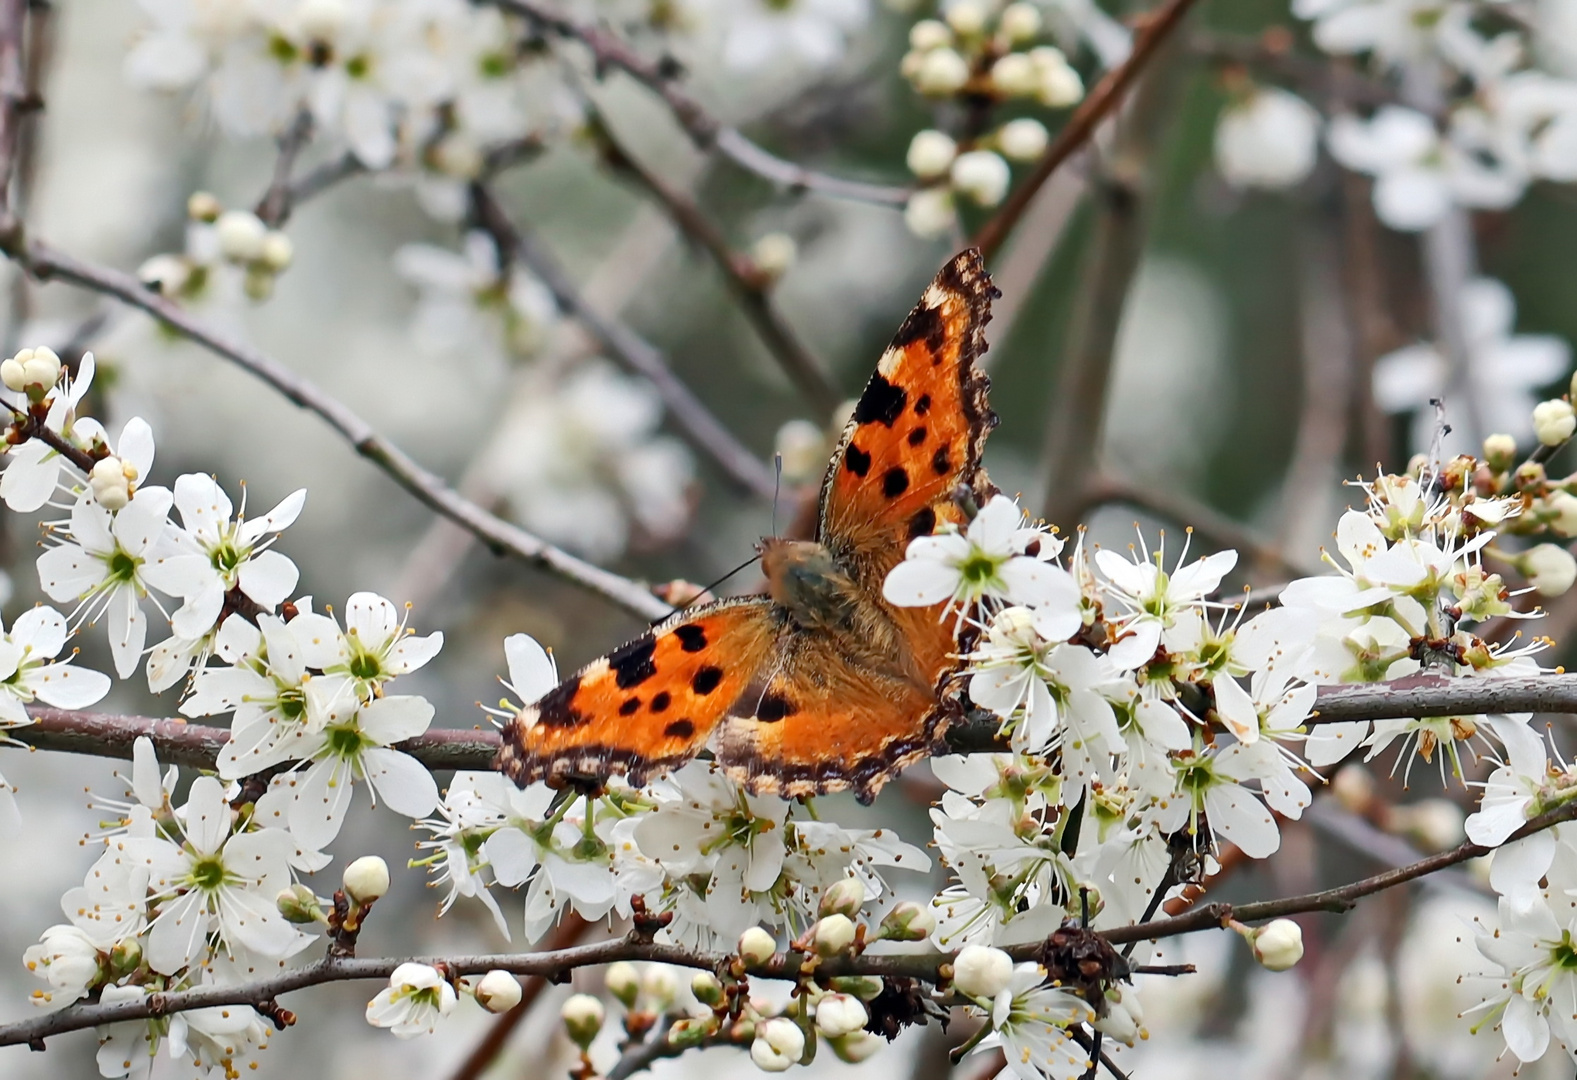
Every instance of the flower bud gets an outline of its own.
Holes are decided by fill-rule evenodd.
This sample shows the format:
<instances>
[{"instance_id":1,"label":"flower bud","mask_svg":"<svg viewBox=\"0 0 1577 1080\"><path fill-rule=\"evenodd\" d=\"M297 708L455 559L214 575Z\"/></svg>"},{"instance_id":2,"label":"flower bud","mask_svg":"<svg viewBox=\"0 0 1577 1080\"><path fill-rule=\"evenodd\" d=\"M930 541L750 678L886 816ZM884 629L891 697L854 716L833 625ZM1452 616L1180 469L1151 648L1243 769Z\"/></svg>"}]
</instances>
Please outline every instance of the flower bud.
<instances>
[{"instance_id":1,"label":"flower bud","mask_svg":"<svg viewBox=\"0 0 1577 1080\"><path fill-rule=\"evenodd\" d=\"M851 995L863 1001L871 1001L881 994L884 985L880 977L861 975L859 976L840 976L831 980L831 988L837 992Z\"/></svg>"},{"instance_id":2,"label":"flower bud","mask_svg":"<svg viewBox=\"0 0 1577 1080\"><path fill-rule=\"evenodd\" d=\"M288 268L293 260L293 243L288 235L280 231L272 230L264 237L259 254L259 262L267 269L275 273L279 273Z\"/></svg>"},{"instance_id":3,"label":"flower bud","mask_svg":"<svg viewBox=\"0 0 1577 1080\"><path fill-rule=\"evenodd\" d=\"M682 1048L691 1048L701 1045L713 1036L718 1029L719 1022L715 1014L699 1018L684 1018L674 1023L668 1030L667 1039L671 1045Z\"/></svg>"},{"instance_id":4,"label":"flower bud","mask_svg":"<svg viewBox=\"0 0 1577 1080\"><path fill-rule=\"evenodd\" d=\"M26 391L33 400L41 400L59 379L62 369L62 364L57 354L49 347L41 346L34 348L24 348L13 357L0 364L0 379L8 389L15 391Z\"/></svg>"},{"instance_id":5,"label":"flower bud","mask_svg":"<svg viewBox=\"0 0 1577 1080\"><path fill-rule=\"evenodd\" d=\"M975 150L959 155L952 164L949 177L955 189L968 196L981 207L992 207L1001 202L1010 185L1011 175L1007 162L998 154L989 150Z\"/></svg>"},{"instance_id":6,"label":"flower bud","mask_svg":"<svg viewBox=\"0 0 1577 1080\"><path fill-rule=\"evenodd\" d=\"M633 965L625 961L618 961L608 968L605 979L605 985L611 995L627 1009L633 1009L641 988L640 974Z\"/></svg>"},{"instance_id":7,"label":"flower bud","mask_svg":"<svg viewBox=\"0 0 1577 1080\"><path fill-rule=\"evenodd\" d=\"M1541 462L1529 461L1518 466L1512 476L1513 486L1519 491L1530 491L1536 493L1544 488L1548 479L1546 469Z\"/></svg>"},{"instance_id":8,"label":"flower bud","mask_svg":"<svg viewBox=\"0 0 1577 1080\"><path fill-rule=\"evenodd\" d=\"M16 392L21 392L25 385L25 370L23 364L14 358L8 358L0 362L0 380L7 388Z\"/></svg>"},{"instance_id":9,"label":"flower bud","mask_svg":"<svg viewBox=\"0 0 1577 1080\"><path fill-rule=\"evenodd\" d=\"M135 475L135 469L129 467L117 457L112 455L96 461L88 473L89 485L95 500L106 509L113 512L123 508L130 502L131 490L129 472Z\"/></svg>"},{"instance_id":10,"label":"flower bud","mask_svg":"<svg viewBox=\"0 0 1577 1080\"><path fill-rule=\"evenodd\" d=\"M1533 410L1533 422L1536 436L1544 446L1557 446L1570 439L1577 427L1577 414L1569 402L1559 399L1552 399L1538 403Z\"/></svg>"},{"instance_id":11,"label":"flower bud","mask_svg":"<svg viewBox=\"0 0 1577 1080\"><path fill-rule=\"evenodd\" d=\"M221 214L215 224L216 233L220 250L225 257L235 262L252 262L260 259L268 230L262 221L249 211L232 210Z\"/></svg>"},{"instance_id":12,"label":"flower bud","mask_svg":"<svg viewBox=\"0 0 1577 1080\"><path fill-rule=\"evenodd\" d=\"M944 175L948 170L957 155L956 142L943 132L932 129L924 129L914 134L906 154L906 163L911 172L920 179L931 179Z\"/></svg>"},{"instance_id":13,"label":"flower bud","mask_svg":"<svg viewBox=\"0 0 1577 1080\"><path fill-rule=\"evenodd\" d=\"M748 929L740 936L738 947L738 954L747 965L758 965L768 963L776 953L776 941L772 934L757 925Z\"/></svg>"},{"instance_id":14,"label":"flower bud","mask_svg":"<svg viewBox=\"0 0 1577 1080\"><path fill-rule=\"evenodd\" d=\"M678 978L673 967L661 964L653 964L646 968L641 979L641 989L647 1000L651 1009L656 1012L666 1012L672 1005L678 992L679 986Z\"/></svg>"},{"instance_id":15,"label":"flower bud","mask_svg":"<svg viewBox=\"0 0 1577 1080\"><path fill-rule=\"evenodd\" d=\"M1044 125L1032 118L1021 118L1010 121L1001 128L998 134L998 145L1005 156L1014 161L1031 161L1041 157L1049 143L1049 135Z\"/></svg>"},{"instance_id":16,"label":"flower bud","mask_svg":"<svg viewBox=\"0 0 1577 1080\"><path fill-rule=\"evenodd\" d=\"M1051 108L1062 108L1077 103L1085 95L1081 77L1068 63L1062 51L1053 46L1040 46L1028 51L1039 71L1040 83L1037 97L1041 103Z\"/></svg>"},{"instance_id":17,"label":"flower bud","mask_svg":"<svg viewBox=\"0 0 1577 1080\"><path fill-rule=\"evenodd\" d=\"M222 203L212 194L205 191L198 191L191 194L188 199L187 210L188 218L193 221L211 223L215 221L223 211Z\"/></svg>"},{"instance_id":18,"label":"flower bud","mask_svg":"<svg viewBox=\"0 0 1577 1080\"><path fill-rule=\"evenodd\" d=\"M1289 919L1277 919L1262 927L1252 929L1246 928L1245 937L1251 945L1256 960L1267 969L1273 971L1286 971L1296 965L1303 955L1301 930L1297 923Z\"/></svg>"},{"instance_id":19,"label":"flower bud","mask_svg":"<svg viewBox=\"0 0 1577 1080\"><path fill-rule=\"evenodd\" d=\"M922 238L934 238L942 236L952 228L957 220L951 191L944 187L918 189L910 197L904 211L904 223L911 233Z\"/></svg>"},{"instance_id":20,"label":"flower bud","mask_svg":"<svg viewBox=\"0 0 1577 1080\"><path fill-rule=\"evenodd\" d=\"M702 1004L708 1007L715 1007L723 1001L724 995L722 984L715 974L707 971L699 971L693 977L691 983L691 991L695 998Z\"/></svg>"},{"instance_id":21,"label":"flower bud","mask_svg":"<svg viewBox=\"0 0 1577 1080\"><path fill-rule=\"evenodd\" d=\"M819 914L823 916L842 914L852 918L858 914L865 899L865 885L853 877L844 877L823 891L819 905Z\"/></svg>"},{"instance_id":22,"label":"flower bud","mask_svg":"<svg viewBox=\"0 0 1577 1080\"><path fill-rule=\"evenodd\" d=\"M313 891L305 884L298 883L281 891L276 898L276 908L288 922L301 925L317 922L325 918L322 909Z\"/></svg>"},{"instance_id":23,"label":"flower bud","mask_svg":"<svg viewBox=\"0 0 1577 1080\"><path fill-rule=\"evenodd\" d=\"M108 968L111 979L118 979L135 971L141 966L143 955L142 946L136 938L125 938L115 944L109 954Z\"/></svg>"},{"instance_id":24,"label":"flower bud","mask_svg":"<svg viewBox=\"0 0 1577 1080\"><path fill-rule=\"evenodd\" d=\"M1441 851L1460 844L1464 837L1464 812L1458 805L1446 798L1435 797L1423 799L1415 803L1394 807L1391 813L1390 824L1393 830L1403 831L1413 836L1428 851Z\"/></svg>"},{"instance_id":25,"label":"flower bud","mask_svg":"<svg viewBox=\"0 0 1577 1080\"><path fill-rule=\"evenodd\" d=\"M1550 543L1542 543L1518 555L1514 564L1541 596L1558 596L1568 591L1577 579L1577 560L1563 547Z\"/></svg>"},{"instance_id":26,"label":"flower bud","mask_svg":"<svg viewBox=\"0 0 1577 1080\"><path fill-rule=\"evenodd\" d=\"M916 68L913 81L917 90L926 95L940 97L947 96L961 89L968 81L970 75L968 64L958 52L951 48L944 47L933 49L925 53Z\"/></svg>"},{"instance_id":27,"label":"flower bud","mask_svg":"<svg viewBox=\"0 0 1577 1080\"><path fill-rule=\"evenodd\" d=\"M798 1063L804 1051L805 1041L804 1032L791 1020L781 1016L764 1021L756 1026L755 1037L751 1047L751 1058L758 1068L767 1072L783 1072Z\"/></svg>"},{"instance_id":28,"label":"flower bud","mask_svg":"<svg viewBox=\"0 0 1577 1080\"><path fill-rule=\"evenodd\" d=\"M165 253L152 256L141 264L137 272L138 279L146 287L167 298L178 296L191 278L191 265L180 256Z\"/></svg>"},{"instance_id":29,"label":"flower bud","mask_svg":"<svg viewBox=\"0 0 1577 1080\"><path fill-rule=\"evenodd\" d=\"M961 950L953 964L954 972L953 985L960 993L978 1000L990 1000L1008 986L1013 970L1013 961L1007 953L994 947L971 945Z\"/></svg>"},{"instance_id":30,"label":"flower bud","mask_svg":"<svg viewBox=\"0 0 1577 1080\"><path fill-rule=\"evenodd\" d=\"M994 62L990 72L992 87L1005 97L1030 97L1038 92L1041 81L1040 72L1034 61L1025 53L1009 52Z\"/></svg>"},{"instance_id":31,"label":"flower bud","mask_svg":"<svg viewBox=\"0 0 1577 1080\"><path fill-rule=\"evenodd\" d=\"M343 888L348 898L359 904L371 903L386 895L390 886L390 874L388 866L382 858L370 855L357 858L345 868L342 880Z\"/></svg>"},{"instance_id":32,"label":"flower bud","mask_svg":"<svg viewBox=\"0 0 1577 1080\"><path fill-rule=\"evenodd\" d=\"M923 940L933 932L936 926L935 914L927 907L907 900L895 905L883 919L877 937L886 940L909 941Z\"/></svg>"},{"instance_id":33,"label":"flower bud","mask_svg":"<svg viewBox=\"0 0 1577 1080\"><path fill-rule=\"evenodd\" d=\"M802 418L787 421L778 431L775 440L775 449L781 463L784 482L791 484L809 483L818 479L826 461L828 449L826 435L818 425Z\"/></svg>"},{"instance_id":34,"label":"flower bud","mask_svg":"<svg viewBox=\"0 0 1577 1080\"><path fill-rule=\"evenodd\" d=\"M1041 32L1042 22L1040 12L1033 4L1025 2L1016 2L1008 5L1002 12L999 18L999 30L1010 42L1017 44L1032 40Z\"/></svg>"},{"instance_id":35,"label":"flower bud","mask_svg":"<svg viewBox=\"0 0 1577 1080\"><path fill-rule=\"evenodd\" d=\"M984 30L987 16L985 8L975 0L957 0L945 11L945 18L948 25L954 33L962 37L970 37L980 35Z\"/></svg>"},{"instance_id":36,"label":"flower bud","mask_svg":"<svg viewBox=\"0 0 1577 1080\"><path fill-rule=\"evenodd\" d=\"M1105 994L1105 1009L1103 1015L1093 1021L1093 1025L1097 1030L1131 1048L1142 1038L1146 1038L1147 1034L1143 1027L1143 1016L1139 1004L1137 990L1133 987L1114 984Z\"/></svg>"},{"instance_id":37,"label":"flower bud","mask_svg":"<svg viewBox=\"0 0 1577 1080\"><path fill-rule=\"evenodd\" d=\"M476 1001L491 1013L505 1013L515 1007L522 1000L522 990L519 980L513 975L503 970L495 969L488 972L476 986L474 993Z\"/></svg>"},{"instance_id":38,"label":"flower bud","mask_svg":"<svg viewBox=\"0 0 1577 1080\"><path fill-rule=\"evenodd\" d=\"M768 233L756 240L751 249L751 260L757 272L770 281L776 281L791 268L797 258L797 243L787 234L779 231Z\"/></svg>"},{"instance_id":39,"label":"flower bud","mask_svg":"<svg viewBox=\"0 0 1577 1080\"><path fill-rule=\"evenodd\" d=\"M1577 536L1577 497L1562 489L1557 489L1546 495L1545 502L1548 513L1545 518L1550 529L1562 536L1569 537Z\"/></svg>"},{"instance_id":40,"label":"flower bud","mask_svg":"<svg viewBox=\"0 0 1577 1080\"><path fill-rule=\"evenodd\" d=\"M561 1009L561 1017L570 1040L583 1050L587 1049L600 1031L605 1017L604 1007L598 998L590 994L578 993L567 999Z\"/></svg>"},{"instance_id":41,"label":"flower bud","mask_svg":"<svg viewBox=\"0 0 1577 1080\"><path fill-rule=\"evenodd\" d=\"M1484 461L1494 472L1501 473L1509 471L1515 463L1517 451L1516 439L1506 434L1491 434L1485 438L1482 449Z\"/></svg>"},{"instance_id":42,"label":"flower bud","mask_svg":"<svg viewBox=\"0 0 1577 1080\"><path fill-rule=\"evenodd\" d=\"M924 19L916 22L909 31L909 44L912 49L924 52L948 46L952 41L952 33L945 23L934 19Z\"/></svg>"},{"instance_id":43,"label":"flower bud","mask_svg":"<svg viewBox=\"0 0 1577 1080\"><path fill-rule=\"evenodd\" d=\"M867 1012L862 1002L854 996L840 993L831 993L824 996L816 1003L815 1020L818 1030L827 1037L835 1038L864 1028L868 1018Z\"/></svg>"},{"instance_id":44,"label":"flower bud","mask_svg":"<svg viewBox=\"0 0 1577 1080\"><path fill-rule=\"evenodd\" d=\"M886 1045L886 1041L870 1032L861 1030L849 1033L837 1038L828 1040L828 1044L839 1059L848 1063L857 1064L869 1059Z\"/></svg>"},{"instance_id":45,"label":"flower bud","mask_svg":"<svg viewBox=\"0 0 1577 1080\"><path fill-rule=\"evenodd\" d=\"M843 914L833 914L820 919L814 926L811 931L813 947L820 956L832 956L840 954L850 949L856 939L856 927L853 921Z\"/></svg>"}]
</instances>

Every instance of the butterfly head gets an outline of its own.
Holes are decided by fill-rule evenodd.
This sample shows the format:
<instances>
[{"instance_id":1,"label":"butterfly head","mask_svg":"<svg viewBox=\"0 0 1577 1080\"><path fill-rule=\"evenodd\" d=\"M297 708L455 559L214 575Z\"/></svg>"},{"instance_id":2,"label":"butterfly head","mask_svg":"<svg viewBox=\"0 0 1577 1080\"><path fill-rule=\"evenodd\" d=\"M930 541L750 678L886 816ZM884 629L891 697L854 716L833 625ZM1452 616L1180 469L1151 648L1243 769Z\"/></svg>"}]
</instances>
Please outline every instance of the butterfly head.
<instances>
[{"instance_id":1,"label":"butterfly head","mask_svg":"<svg viewBox=\"0 0 1577 1080\"><path fill-rule=\"evenodd\" d=\"M842 568L829 549L817 542L764 537L759 546L763 571L768 581L768 591L774 602L786 609L798 624L805 627L831 627L847 624L850 609L857 595L857 586L847 571Z\"/></svg>"}]
</instances>

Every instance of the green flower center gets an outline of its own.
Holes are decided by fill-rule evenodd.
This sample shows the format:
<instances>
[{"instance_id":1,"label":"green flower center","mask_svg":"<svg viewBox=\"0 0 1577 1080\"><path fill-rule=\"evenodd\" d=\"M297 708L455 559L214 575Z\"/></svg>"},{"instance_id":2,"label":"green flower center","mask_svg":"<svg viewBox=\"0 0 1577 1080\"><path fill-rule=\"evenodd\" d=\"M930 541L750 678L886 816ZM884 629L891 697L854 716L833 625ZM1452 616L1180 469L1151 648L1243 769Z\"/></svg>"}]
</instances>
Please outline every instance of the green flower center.
<instances>
[{"instance_id":1,"label":"green flower center","mask_svg":"<svg viewBox=\"0 0 1577 1080\"><path fill-rule=\"evenodd\" d=\"M359 651L350 658L348 665L348 671L355 678L359 680L373 680L378 678L383 674L383 670L380 658L374 653Z\"/></svg>"},{"instance_id":2,"label":"green flower center","mask_svg":"<svg viewBox=\"0 0 1577 1080\"><path fill-rule=\"evenodd\" d=\"M992 582L997 576L1001 561L975 549L958 565L958 571L962 580L969 585L979 587Z\"/></svg>"},{"instance_id":3,"label":"green flower center","mask_svg":"<svg viewBox=\"0 0 1577 1080\"><path fill-rule=\"evenodd\" d=\"M207 858L197 862L191 869L190 878L193 884L201 890L209 892L216 890L225 883L226 875L223 863L218 858Z\"/></svg>"},{"instance_id":4,"label":"green flower center","mask_svg":"<svg viewBox=\"0 0 1577 1080\"><path fill-rule=\"evenodd\" d=\"M132 582L136 576L137 568L142 564L143 560L134 556L118 547L106 560L109 581L123 584Z\"/></svg>"},{"instance_id":5,"label":"green flower center","mask_svg":"<svg viewBox=\"0 0 1577 1080\"><path fill-rule=\"evenodd\" d=\"M343 758L352 758L358 756L365 747L372 745L355 725L328 728L326 732L328 748L333 755Z\"/></svg>"}]
</instances>

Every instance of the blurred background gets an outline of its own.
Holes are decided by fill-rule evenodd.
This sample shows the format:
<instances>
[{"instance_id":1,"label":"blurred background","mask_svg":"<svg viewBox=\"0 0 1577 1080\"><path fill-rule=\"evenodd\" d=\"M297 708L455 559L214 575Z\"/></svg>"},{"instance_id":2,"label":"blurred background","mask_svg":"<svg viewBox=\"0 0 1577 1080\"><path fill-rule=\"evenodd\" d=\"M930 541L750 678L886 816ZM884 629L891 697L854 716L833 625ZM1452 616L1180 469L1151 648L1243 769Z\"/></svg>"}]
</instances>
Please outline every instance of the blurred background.
<instances>
[{"instance_id":1,"label":"blurred background","mask_svg":"<svg viewBox=\"0 0 1577 1080\"><path fill-rule=\"evenodd\" d=\"M784 159L899 194L887 202L791 190L694 146L657 95L617 74L598 81L577 50L531 37L508 56L509 101L467 101L479 134L469 147L402 131L386 161L321 115L295 166L298 177L354 157L364 168L299 201L282 228L294 246L288 269L268 276L227 263L214 226L189 215L194 191L246 210L267 190L296 106L290 88L248 87L216 57L226 20L265 17L240 0L59 3L50 10L25 182L27 232L85 260L132 272L316 383L466 494L586 557L641 580L711 582L750 556L755 539L802 523L841 414L930 277L1000 206L992 164L965 169L915 137L927 131L998 153L1018 185L1089 86L1126 56L1141 7L1060 0L1032 6L1042 23L1012 49L1058 46L1075 83L981 103L926 59L924 19L959 38L973 13L857 0L582 3L648 56L672 55L705 108ZM990 264L1000 290L987 361L999 425L986 454L993 479L1060 526L1126 546L1134 525L1243 552L1232 586L1265 586L1311 571L1359 472L1400 468L1439 437L1438 395L1460 451L1501 430L1530 445L1532 402L1565 392L1577 319L1567 267L1577 246L1577 206L1554 145L1531 165L1499 134L1457 137L1456 109L1490 109L1495 77L1542 71L1553 105L1525 110L1525 143L1565 136L1560 26L1577 4L1362 3L1289 9L1277 0L1202 0L1151 63L1122 114L1046 183ZM414 605L413 627L445 632L444 653L407 682L438 705L440 727L478 724L475 700L496 700L505 634L532 633L570 670L641 629L627 613L521 563L493 557L419 505L321 423L234 367L108 299L15 277L8 295L6 342L96 353L94 412L111 431L141 415L157 433L156 480L203 470L258 510L305 486L307 509L281 541L320 606L366 588ZM1493 902L1474 870L1305 922L1308 959L1288 975L1257 970L1231 934L1197 934L1176 946L1203 974L1144 987L1150 1041L1121 1059L1136 1077L1492 1077L1512 1071L1456 1014L1480 998L1455 976L1476 966L1467 928ZM1369 832L1289 823L1277 856L1231 877L1224 899L1297 893L1374 872L1379 841L1432 850L1459 843L1465 790L1353 771L1331 800ZM527 148L488 183L499 204L595 311L648 341L760 468L752 490L685 439L657 395L558 305L529 260L505 271L464 196L490 115ZM3 761L27 823L0 851L30 872L7 881L0 954L19 959L92 858L72 843L97 827L83 789L119 794L112 762L13 749ZM286 1004L309 1020L273 1040L266 1075L448 1077L492 1021L468 1005L434 1037L399 1043L362 1021L371 986L341 985L297 993ZM505 949L481 906L462 902L442 920L418 870L400 874L361 943L368 955ZM1457 19L1487 48L1517 34L1523 50L1492 73L1435 75L1418 109L1445 133L1398 166L1407 138L1374 117L1407 101L1417 34ZM550 1077L572 1062L557 1031L554 987L488 1075ZM954 1030L913 1032L861 1067L818 1058L816 1072L943 1077ZM7 619L38 600L35 520L4 514L0 542L12 578ZM94 1076L91 1035L53 1039L47 1055L0 1050L4 1076ZM335 856L414 854L401 818L359 810L334 845ZM819 395L795 384L746 311L763 302L825 375ZM898 788L860 815L926 837L925 806ZM731 1075L749 1066L738 1051L718 1050L656 1065L655 1076ZM0 1021L26 1015L29 980L17 960L0 967ZM1319 31L1337 7L1402 26L1390 37ZM699 212L730 254L731 277L676 220L675 207ZM139 695L137 680L117 686L105 709L173 716L176 700ZM341 30L383 4L370 0L309 13ZM184 34L212 52L186 72L171 41ZM1562 639L1577 605L1555 600L1546 632ZM84 661L108 669L102 634L86 636ZM783 453L782 494L772 500L772 453ZM928 897L942 882L913 876L901 886ZM1529 1073L1569 1075L1556 1052ZM1004 5L977 2L991 36ZM597 991L598 972L580 972L574 988ZM750 569L722 591L754 591ZM475 31L522 35L520 20ZM1333 115L1365 118L1338 137Z\"/></svg>"}]
</instances>

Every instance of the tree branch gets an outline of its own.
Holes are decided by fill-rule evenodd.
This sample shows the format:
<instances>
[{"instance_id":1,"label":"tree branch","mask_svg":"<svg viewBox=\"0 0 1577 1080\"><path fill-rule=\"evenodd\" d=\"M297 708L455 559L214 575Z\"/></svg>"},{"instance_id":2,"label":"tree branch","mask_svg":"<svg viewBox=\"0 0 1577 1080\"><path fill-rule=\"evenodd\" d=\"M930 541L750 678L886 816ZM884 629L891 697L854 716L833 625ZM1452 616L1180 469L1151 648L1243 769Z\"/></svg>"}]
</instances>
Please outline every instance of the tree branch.
<instances>
[{"instance_id":1,"label":"tree branch","mask_svg":"<svg viewBox=\"0 0 1577 1080\"><path fill-rule=\"evenodd\" d=\"M603 316L589 305L559 263L532 235L511 220L484 184L471 184L472 207L479 226L493 236L502 260L519 259L544 283L563 312L579 321L607 352L626 369L648 379L671 415L676 427L691 445L714 460L737 488L768 501L774 496L777 487L772 469L743 445L673 372L662 352L617 320Z\"/></svg>"},{"instance_id":2,"label":"tree branch","mask_svg":"<svg viewBox=\"0 0 1577 1080\"><path fill-rule=\"evenodd\" d=\"M10 199L11 182L17 166L21 127L29 102L24 65L24 40L28 7L27 0L0 0L0 233L11 234L20 230L21 223L14 215Z\"/></svg>"},{"instance_id":3,"label":"tree branch","mask_svg":"<svg viewBox=\"0 0 1577 1080\"><path fill-rule=\"evenodd\" d=\"M1500 679L1417 676L1388 683L1319 687L1316 712L1307 725L1397 718L1534 712L1577 715L1577 674L1551 674ZM211 770L230 734L227 728L189 723L182 720L57 709L34 704L28 711L36 723L4 732L10 740L38 749L129 760L137 737L150 737L162 762ZM431 769L488 770L501 741L497 731L482 729L437 729L395 745ZM1008 747L996 737L998 722L992 714L977 710L971 720L948 731L949 748L956 753L1004 752Z\"/></svg>"},{"instance_id":4,"label":"tree branch","mask_svg":"<svg viewBox=\"0 0 1577 1080\"><path fill-rule=\"evenodd\" d=\"M496 554L511 554L605 599L644 620L662 619L672 609L635 582L577 558L465 499L444 481L378 434L366 421L341 402L264 353L200 322L177 304L148 289L130 275L85 263L38 241L26 241L14 233L0 236L0 249L39 280L59 280L115 298L156 318L160 323L253 374L296 405L318 415L347 440L360 455L367 458L427 507L467 528Z\"/></svg>"},{"instance_id":5,"label":"tree branch","mask_svg":"<svg viewBox=\"0 0 1577 1080\"><path fill-rule=\"evenodd\" d=\"M1149 14L1135 36L1131 53L1123 63L1107 72L1073 113L1037 163L1032 173L1015 189L992 217L980 228L971 242L989 261L1006 240L1040 189L1064 162L1090 138L1101 121L1118 106L1134 81L1196 0L1166 0L1161 6Z\"/></svg>"},{"instance_id":6,"label":"tree branch","mask_svg":"<svg viewBox=\"0 0 1577 1080\"><path fill-rule=\"evenodd\" d=\"M278 139L279 150L272 179L269 187L254 209L254 213L265 225L276 229L283 225L292 210L295 193L292 176L297 159L311 138L314 126L311 111L303 108L290 126Z\"/></svg>"},{"instance_id":7,"label":"tree branch","mask_svg":"<svg viewBox=\"0 0 1577 1080\"><path fill-rule=\"evenodd\" d=\"M476 0L516 15L560 39L578 41L590 51L597 76L609 70L621 70L661 98L691 141L700 149L715 149L744 169L793 191L812 191L832 197L901 206L910 196L909 187L866 183L824 174L776 157L712 115L676 81L678 65L668 58L657 61L647 60L615 33L590 23L584 23L540 0Z\"/></svg>"}]
</instances>

